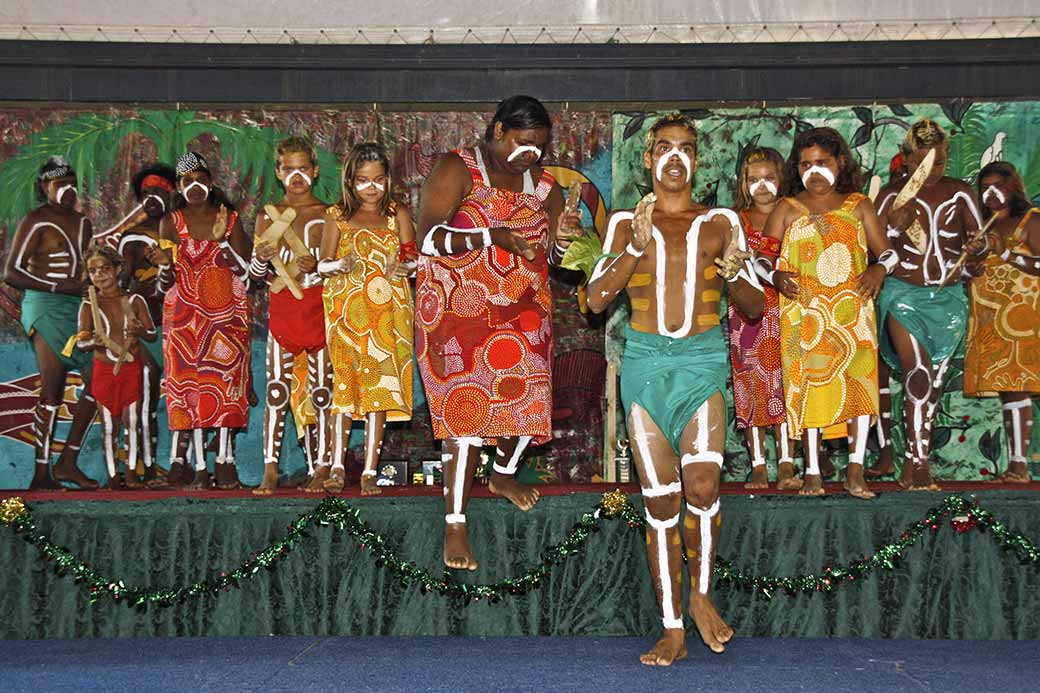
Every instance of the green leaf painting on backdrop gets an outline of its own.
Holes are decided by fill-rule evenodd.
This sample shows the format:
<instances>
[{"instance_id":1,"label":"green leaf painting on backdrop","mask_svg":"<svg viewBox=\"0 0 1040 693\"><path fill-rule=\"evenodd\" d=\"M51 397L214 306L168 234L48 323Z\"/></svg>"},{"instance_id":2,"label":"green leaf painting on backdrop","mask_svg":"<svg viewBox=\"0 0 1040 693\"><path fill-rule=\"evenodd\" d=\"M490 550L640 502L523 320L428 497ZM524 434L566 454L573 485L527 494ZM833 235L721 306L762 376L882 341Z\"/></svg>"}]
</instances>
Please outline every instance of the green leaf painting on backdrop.
<instances>
[{"instance_id":1,"label":"green leaf painting on backdrop","mask_svg":"<svg viewBox=\"0 0 1040 693\"><path fill-rule=\"evenodd\" d=\"M845 137L864 168L867 180L882 185L888 181L890 164L909 126L921 116L937 120L951 135L947 175L974 183L980 168L991 161L1004 160L1014 164L1022 174L1027 192L1040 203L1040 144L1034 135L1040 123L1040 102L973 103L962 99L939 104L894 104L847 107L823 106L685 110L698 124L698 168L695 178L694 197L707 205L732 206L740 155L754 146L774 147L786 158L796 133L817 126L833 127ZM939 410L933 444L935 472L942 479L979 479L1007 466L999 399L965 399L960 393L963 382L963 345L947 373L947 389ZM649 190L650 178L642 162L646 133L659 112L615 113L612 192L615 209L631 208ZM735 428L729 435L725 480L744 480L751 468ZM628 313L621 307L608 319L607 358L619 363L623 346L622 329ZM896 461L901 461L905 435L899 423L902 404L900 388L893 382ZM1035 473L1040 450L1040 427L1035 428L1032 447Z\"/></svg>"}]
</instances>

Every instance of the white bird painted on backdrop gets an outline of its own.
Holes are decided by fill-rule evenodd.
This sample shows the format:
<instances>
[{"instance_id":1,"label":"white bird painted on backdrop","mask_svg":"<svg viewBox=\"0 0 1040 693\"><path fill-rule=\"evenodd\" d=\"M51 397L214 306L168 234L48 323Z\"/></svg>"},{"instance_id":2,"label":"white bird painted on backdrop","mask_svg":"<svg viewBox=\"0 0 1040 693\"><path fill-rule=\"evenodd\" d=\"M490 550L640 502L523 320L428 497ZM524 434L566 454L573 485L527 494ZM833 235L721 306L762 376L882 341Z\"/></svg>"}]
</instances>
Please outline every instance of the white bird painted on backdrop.
<instances>
[{"instance_id":1,"label":"white bird painted on backdrop","mask_svg":"<svg viewBox=\"0 0 1040 693\"><path fill-rule=\"evenodd\" d=\"M1004 140L1007 136L1005 132L1001 131L996 134L992 145L983 152L980 162L980 169L993 162L1002 160L1002 152Z\"/></svg>"}]
</instances>

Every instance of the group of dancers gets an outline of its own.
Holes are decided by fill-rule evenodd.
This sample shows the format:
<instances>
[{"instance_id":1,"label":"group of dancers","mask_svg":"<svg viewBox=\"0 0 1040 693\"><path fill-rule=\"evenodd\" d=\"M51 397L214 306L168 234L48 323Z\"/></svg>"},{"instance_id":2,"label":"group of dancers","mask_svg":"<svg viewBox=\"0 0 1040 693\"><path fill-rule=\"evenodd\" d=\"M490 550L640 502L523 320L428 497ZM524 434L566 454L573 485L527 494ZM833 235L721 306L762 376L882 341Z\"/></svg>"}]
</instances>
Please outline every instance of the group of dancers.
<instances>
[{"instance_id":1,"label":"group of dancers","mask_svg":"<svg viewBox=\"0 0 1040 693\"><path fill-rule=\"evenodd\" d=\"M36 420L36 489L67 482L96 487L75 465L75 451L99 408L113 483L236 488L234 434L247 425L250 391L250 291L270 291L263 479L255 494L276 489L285 415L290 409L309 463L308 491L340 492L344 485L344 447L354 419L366 422L363 494L373 493L384 423L411 417L413 360L420 368L436 439L442 440L445 507L444 564L473 571L478 566L467 533L467 506L482 447L495 446L489 489L527 511L538 501L538 491L514 479L526 447L551 440L552 297L547 274L581 233L581 214L541 163L551 138L551 116L537 99L516 95L500 103L479 145L443 155L423 185L418 219L394 201L390 162L380 144L360 143L345 156L340 201L330 206L312 193L319 166L311 144L297 136L280 142L272 158L285 196L263 207L251 239L200 154L188 152L172 168L157 163L133 177L138 207L112 229L98 234L77 208L76 174L64 160L51 158L37 178L42 204L19 225L8 257L7 282L25 291L21 320L35 347L43 382ZM931 119L915 122L902 145L902 166L873 202L862 193L861 169L838 131L821 127L798 133L787 160L771 148L754 149L742 161L736 209L708 209L691 198L698 153L695 122L676 113L656 120L647 133L643 162L654 188L634 209L612 213L587 290L589 308L603 312L625 291L632 309L621 370L621 391L646 511L648 560L662 612L663 636L641 659L661 666L685 656L681 550L690 568L690 614L706 646L721 652L733 633L711 604L710 583L721 520L718 494L727 426L725 391L731 362L737 424L745 430L753 464L751 486L767 485L763 431L775 430L779 487L823 494L819 455L823 438L848 437L850 450L844 488L856 497L872 497L863 467L866 439L875 421L884 439L875 475L894 472L878 366L892 369L902 377L908 440L900 483L909 488L936 488L928 466L929 440L946 367L967 331L966 393L1001 393L1012 455L1006 481L1029 481L1026 451L1031 431L1031 393L1039 391L1040 223L1011 164L996 163L982 169L976 189L943 175L949 136ZM52 469L50 445L67 369L82 369L89 384L78 404L67 444ZM166 478L154 469L160 370L172 439ZM126 461L121 480L117 472L120 422L125 430ZM722 332L719 303L728 293L729 346ZM797 478L793 449L801 440L805 471ZM217 453L212 478L205 462L210 447Z\"/></svg>"}]
</instances>

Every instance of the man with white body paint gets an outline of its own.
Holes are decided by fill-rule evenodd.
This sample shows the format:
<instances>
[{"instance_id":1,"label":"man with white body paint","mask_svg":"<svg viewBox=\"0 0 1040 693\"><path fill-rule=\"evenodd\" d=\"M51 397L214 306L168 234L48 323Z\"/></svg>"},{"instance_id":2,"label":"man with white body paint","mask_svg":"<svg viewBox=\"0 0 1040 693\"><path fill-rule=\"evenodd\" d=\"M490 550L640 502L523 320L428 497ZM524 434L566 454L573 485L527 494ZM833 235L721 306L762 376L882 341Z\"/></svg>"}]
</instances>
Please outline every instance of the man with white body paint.
<instances>
[{"instance_id":1,"label":"man with white body paint","mask_svg":"<svg viewBox=\"0 0 1040 693\"><path fill-rule=\"evenodd\" d=\"M485 442L495 442L497 450L489 488L526 512L538 501L538 491L514 479L526 446L551 441L552 294L548 282L548 262L558 262L572 238L579 233L580 214L565 214L563 194L552 175L539 164L550 140L551 118L540 102L529 96L513 96L500 103L479 147L459 150L442 157L424 185L417 234L421 254L416 277L415 350L429 405L435 438L443 440L444 488L446 507L444 557L447 567L474 570L477 566L468 538L466 510L480 450Z\"/></svg>"},{"instance_id":2,"label":"man with white body paint","mask_svg":"<svg viewBox=\"0 0 1040 693\"><path fill-rule=\"evenodd\" d=\"M77 208L76 173L63 158L55 156L49 159L42 167L36 181L37 195L43 203L27 215L18 226L10 245L4 279L7 284L24 292L21 310L21 322L33 344L41 379L41 388L34 419L35 465L30 489L59 489L63 480L87 489L96 489L98 485L79 470L76 463L81 443L96 413L96 403L90 392L90 357L82 352L63 348L77 332L77 319L81 297L87 286L84 253L92 238L92 224ZM78 370L84 377L84 386L64 448L52 471L50 465L53 437L59 408L63 401L68 370Z\"/></svg>"},{"instance_id":3,"label":"man with white body paint","mask_svg":"<svg viewBox=\"0 0 1040 693\"><path fill-rule=\"evenodd\" d=\"M304 430L304 450L311 476L306 491L321 492L331 464L328 415L331 402L331 367L325 347L325 326L322 293L323 282L316 272L321 245L326 203L314 196L312 186L319 172L313 147L305 140L294 136L278 143L275 154L275 173L285 190L285 196L274 205L280 213L292 208L296 215L286 233L294 233L312 253L297 258L284 235L277 244L259 240L273 222L266 212L261 212L256 222L254 254L250 266L250 281L252 286L266 286L276 278L271 262L277 253L291 273L293 259L303 299L296 299L287 287L270 293L266 367L266 404L263 429L264 475L260 485L252 492L257 495L270 495L278 486L278 468L287 410L292 402L295 358L303 354L307 361L307 373L296 385L313 406L292 407L294 417L305 417L296 423L297 430ZM313 422L306 416L311 408L314 415ZM314 474L321 469L322 479Z\"/></svg>"},{"instance_id":4,"label":"man with white body paint","mask_svg":"<svg viewBox=\"0 0 1040 693\"><path fill-rule=\"evenodd\" d=\"M905 178L886 187L879 194L878 216L900 260L878 296L879 354L894 371L901 374L904 397L903 412L906 435L906 449L899 485L910 490L940 490L931 473L929 462L931 432L943 386L945 371L967 332L968 304L958 259L964 246L978 254L984 246L981 238L968 242L979 231L981 220L973 192L968 184L945 176L949 136L931 119L921 119L911 126L901 147L909 172L914 173L931 150L935 152L931 172L914 198L896 210L893 203L909 179ZM891 454L891 441L879 440L881 451L879 462L867 475L878 476L894 473L895 467Z\"/></svg>"},{"instance_id":5,"label":"man with white body paint","mask_svg":"<svg viewBox=\"0 0 1040 693\"><path fill-rule=\"evenodd\" d=\"M691 200L692 178L696 165L696 131L693 121L679 114L659 119L649 130L643 165L653 173L653 193L643 198L634 211L616 211L609 220L604 245L607 255L596 265L588 287L588 305L592 311L603 312L622 291L627 291L633 308L621 371L621 392L628 414L628 426L646 509L648 562L663 617L663 636L640 660L647 665L667 665L687 655L682 609L682 560L680 531L685 544L691 578L690 613L706 646L721 653L734 632L717 613L710 597L711 578L721 522L718 493L726 434L726 404L727 348L720 328L719 303L724 286L729 290L730 299L750 320L762 315L764 296L751 268L739 218L730 210L707 208ZM683 500L686 514L680 530Z\"/></svg>"}]
</instances>

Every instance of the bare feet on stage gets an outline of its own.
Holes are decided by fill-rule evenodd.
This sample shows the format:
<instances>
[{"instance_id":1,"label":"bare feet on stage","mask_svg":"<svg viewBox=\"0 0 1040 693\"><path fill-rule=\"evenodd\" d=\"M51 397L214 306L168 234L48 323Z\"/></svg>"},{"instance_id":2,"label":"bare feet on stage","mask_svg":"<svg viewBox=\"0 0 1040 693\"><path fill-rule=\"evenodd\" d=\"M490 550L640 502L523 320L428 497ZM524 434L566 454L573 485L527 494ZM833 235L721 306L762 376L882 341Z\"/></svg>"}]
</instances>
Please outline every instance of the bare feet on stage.
<instances>
[{"instance_id":1,"label":"bare feet on stage","mask_svg":"<svg viewBox=\"0 0 1040 693\"><path fill-rule=\"evenodd\" d=\"M521 510L528 511L533 508L539 498L539 492L533 487L517 482L513 476L507 475L493 470L489 484L489 490L494 494L505 498L513 503Z\"/></svg>"},{"instance_id":2,"label":"bare feet on stage","mask_svg":"<svg viewBox=\"0 0 1040 693\"><path fill-rule=\"evenodd\" d=\"M864 499L871 499L877 495L869 489L864 478L864 473L863 466L859 464L850 464L846 469L846 478L843 485L844 489L851 495L857 498Z\"/></svg>"},{"instance_id":3,"label":"bare feet on stage","mask_svg":"<svg viewBox=\"0 0 1040 693\"><path fill-rule=\"evenodd\" d=\"M241 484L237 474L237 468L235 464L231 463L219 463L215 465L215 477L216 487L220 490L236 490L241 488Z\"/></svg>"},{"instance_id":4,"label":"bare feet on stage","mask_svg":"<svg viewBox=\"0 0 1040 693\"><path fill-rule=\"evenodd\" d=\"M905 472L900 478L900 485L911 491L941 491L941 488L932 477L929 463L924 464L906 465L911 468L910 481L910 486L904 486L903 481L905 477Z\"/></svg>"},{"instance_id":5,"label":"bare feet on stage","mask_svg":"<svg viewBox=\"0 0 1040 693\"><path fill-rule=\"evenodd\" d=\"M302 487L305 492L312 493L323 493L325 490L325 482L329 480L331 466L323 465L316 466L312 475L306 484Z\"/></svg>"},{"instance_id":6,"label":"bare feet on stage","mask_svg":"<svg viewBox=\"0 0 1040 693\"><path fill-rule=\"evenodd\" d=\"M447 523L445 527L444 542L444 563L449 568L455 569L476 570L478 566L468 540L468 531L465 523Z\"/></svg>"},{"instance_id":7,"label":"bare feet on stage","mask_svg":"<svg viewBox=\"0 0 1040 693\"><path fill-rule=\"evenodd\" d=\"M835 474L836 470L832 460L832 451L825 440L821 445L819 456L819 460L820 474L823 479L829 479Z\"/></svg>"},{"instance_id":8,"label":"bare feet on stage","mask_svg":"<svg viewBox=\"0 0 1040 693\"><path fill-rule=\"evenodd\" d=\"M188 488L192 490L210 490L213 486L213 482L208 470L196 470L194 474L193 480L189 483Z\"/></svg>"},{"instance_id":9,"label":"bare feet on stage","mask_svg":"<svg viewBox=\"0 0 1040 693\"><path fill-rule=\"evenodd\" d=\"M1022 484L1031 483L1031 476L1027 462L1010 462L1008 468L1004 473L992 478L990 483L1013 483Z\"/></svg>"},{"instance_id":10,"label":"bare feet on stage","mask_svg":"<svg viewBox=\"0 0 1040 693\"><path fill-rule=\"evenodd\" d=\"M800 495L809 496L820 496L825 494L822 484L822 479L821 475L805 474L803 477L803 484L799 492Z\"/></svg>"},{"instance_id":11,"label":"bare feet on stage","mask_svg":"<svg viewBox=\"0 0 1040 693\"><path fill-rule=\"evenodd\" d=\"M382 493L382 489L376 484L377 478L375 474L364 475L364 473L361 477L360 486L361 495L365 496L372 495L377 495Z\"/></svg>"},{"instance_id":12,"label":"bare feet on stage","mask_svg":"<svg viewBox=\"0 0 1040 693\"><path fill-rule=\"evenodd\" d=\"M685 634L683 629L665 629L662 636L650 651L640 655L640 660L643 664L651 666L670 666L673 662L683 659L688 655L685 643Z\"/></svg>"},{"instance_id":13,"label":"bare feet on stage","mask_svg":"<svg viewBox=\"0 0 1040 693\"><path fill-rule=\"evenodd\" d=\"M325 491L331 494L337 494L343 491L345 484L345 470L337 467L332 469L323 485Z\"/></svg>"},{"instance_id":14,"label":"bare feet on stage","mask_svg":"<svg viewBox=\"0 0 1040 693\"><path fill-rule=\"evenodd\" d=\"M768 471L765 464L752 467L752 475L750 480L744 484L744 489L764 489L768 488Z\"/></svg>"},{"instance_id":15,"label":"bare feet on stage","mask_svg":"<svg viewBox=\"0 0 1040 693\"><path fill-rule=\"evenodd\" d=\"M190 485L194 478L194 471L187 463L180 461L173 462L166 476L167 483L173 487L184 487Z\"/></svg>"},{"instance_id":16,"label":"bare feet on stage","mask_svg":"<svg viewBox=\"0 0 1040 693\"><path fill-rule=\"evenodd\" d=\"M145 484L141 480L137 473L136 469L126 468L124 472L124 486L128 489L141 489L145 488Z\"/></svg>"},{"instance_id":17,"label":"bare feet on stage","mask_svg":"<svg viewBox=\"0 0 1040 693\"><path fill-rule=\"evenodd\" d=\"M49 464L35 464L34 476L29 486L28 490L32 491L41 490L61 490L65 488L51 477Z\"/></svg>"},{"instance_id":18,"label":"bare feet on stage","mask_svg":"<svg viewBox=\"0 0 1040 693\"><path fill-rule=\"evenodd\" d=\"M777 488L780 490L800 490L803 486L803 480L797 477L795 468L793 462L782 462L778 464L778 477Z\"/></svg>"},{"instance_id":19,"label":"bare feet on stage","mask_svg":"<svg viewBox=\"0 0 1040 693\"><path fill-rule=\"evenodd\" d=\"M725 644L731 640L734 633L731 627L721 618L708 595L693 590L690 599L689 612L705 645L715 653L722 653L725 649Z\"/></svg>"},{"instance_id":20,"label":"bare feet on stage","mask_svg":"<svg viewBox=\"0 0 1040 693\"><path fill-rule=\"evenodd\" d=\"M70 457L66 458L64 451L51 471L52 480L59 484L64 481L74 484L83 490L96 490L99 486L97 482L87 476L77 467L75 462Z\"/></svg>"},{"instance_id":21,"label":"bare feet on stage","mask_svg":"<svg viewBox=\"0 0 1040 693\"><path fill-rule=\"evenodd\" d=\"M273 494L278 486L279 473L277 464L273 463L265 463L263 477L259 486L252 490L253 495L265 496Z\"/></svg>"},{"instance_id":22,"label":"bare feet on stage","mask_svg":"<svg viewBox=\"0 0 1040 693\"><path fill-rule=\"evenodd\" d=\"M145 469L143 480L146 487L152 490L159 490L171 488L168 482L168 475L166 471L153 462L153 464Z\"/></svg>"},{"instance_id":23,"label":"bare feet on stage","mask_svg":"<svg viewBox=\"0 0 1040 693\"><path fill-rule=\"evenodd\" d=\"M889 446L880 450L878 457L873 466L863 471L867 479L875 479L896 474L893 457L892 448Z\"/></svg>"}]
</instances>

